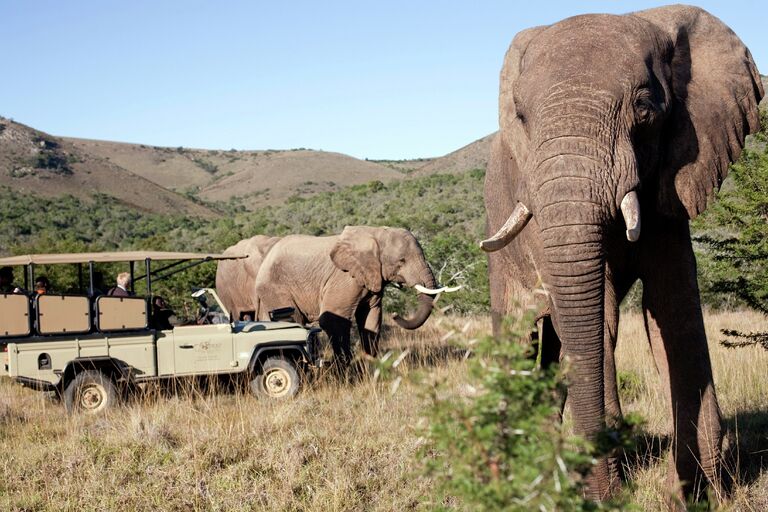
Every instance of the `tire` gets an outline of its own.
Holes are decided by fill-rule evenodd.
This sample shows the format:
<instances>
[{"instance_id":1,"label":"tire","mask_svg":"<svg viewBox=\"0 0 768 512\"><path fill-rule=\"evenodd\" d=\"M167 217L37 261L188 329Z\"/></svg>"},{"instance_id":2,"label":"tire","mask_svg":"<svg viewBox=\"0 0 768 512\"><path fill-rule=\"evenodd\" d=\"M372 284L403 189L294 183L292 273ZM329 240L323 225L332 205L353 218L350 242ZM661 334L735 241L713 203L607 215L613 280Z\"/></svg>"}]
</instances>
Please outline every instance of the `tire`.
<instances>
[{"instance_id":1,"label":"tire","mask_svg":"<svg viewBox=\"0 0 768 512\"><path fill-rule=\"evenodd\" d=\"M64 391L63 398L65 409L70 414L78 412L88 414L98 414L114 407L119 403L119 394L116 386L111 378L99 371L93 370L86 370L77 374Z\"/></svg>"},{"instance_id":2,"label":"tire","mask_svg":"<svg viewBox=\"0 0 768 512\"><path fill-rule=\"evenodd\" d=\"M289 360L279 357L273 357L265 360L258 372L249 384L250 391L256 396L260 398L266 398L280 400L291 398L297 394L300 388L300 379L299 374L294 363Z\"/></svg>"}]
</instances>

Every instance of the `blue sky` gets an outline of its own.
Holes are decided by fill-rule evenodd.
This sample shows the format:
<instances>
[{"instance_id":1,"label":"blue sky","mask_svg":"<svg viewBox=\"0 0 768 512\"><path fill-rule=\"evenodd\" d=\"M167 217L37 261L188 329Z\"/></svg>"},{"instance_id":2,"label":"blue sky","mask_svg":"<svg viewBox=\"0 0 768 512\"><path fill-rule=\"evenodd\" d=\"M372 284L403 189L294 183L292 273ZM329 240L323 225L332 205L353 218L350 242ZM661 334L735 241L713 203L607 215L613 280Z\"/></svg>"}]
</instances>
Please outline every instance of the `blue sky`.
<instances>
[{"instance_id":1,"label":"blue sky","mask_svg":"<svg viewBox=\"0 0 768 512\"><path fill-rule=\"evenodd\" d=\"M364 1L337 2L177 1L29 1L0 0L0 32L4 39L0 100L0 114L52 134L160 145L223 149L283 149L301 147L343 152L361 158L406 158L443 155L497 129L498 75L504 53L516 31L586 12L627 12L664 4L650 1L523 2L479 1L472 2ZM746 42L763 74L768 72L768 39L763 1L699 2L726 23Z\"/></svg>"}]
</instances>

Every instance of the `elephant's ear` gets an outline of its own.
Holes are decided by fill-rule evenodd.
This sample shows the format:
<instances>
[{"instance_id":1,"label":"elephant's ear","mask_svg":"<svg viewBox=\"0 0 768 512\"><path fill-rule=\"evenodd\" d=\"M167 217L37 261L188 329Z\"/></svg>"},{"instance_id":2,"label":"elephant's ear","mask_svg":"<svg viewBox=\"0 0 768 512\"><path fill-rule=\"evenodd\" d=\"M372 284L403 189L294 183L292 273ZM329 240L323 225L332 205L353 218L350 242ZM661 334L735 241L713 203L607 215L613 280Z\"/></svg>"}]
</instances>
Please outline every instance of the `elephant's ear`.
<instances>
[{"instance_id":1,"label":"elephant's ear","mask_svg":"<svg viewBox=\"0 0 768 512\"><path fill-rule=\"evenodd\" d=\"M506 145L510 150L520 169L528 157L529 147L529 140L528 135L519 116L515 102L515 91L523 64L524 55L531 40L546 27L542 26L527 29L520 32L515 36L505 56L500 76L499 109L499 123L501 136Z\"/></svg>"},{"instance_id":2,"label":"elephant's ear","mask_svg":"<svg viewBox=\"0 0 768 512\"><path fill-rule=\"evenodd\" d=\"M735 33L718 19L700 8L677 5L634 13L663 29L673 44L671 64L671 107L659 185L659 209L669 215L693 218L703 211L728 173L729 165L737 159L743 147L745 136L759 128L758 104L764 93L758 72L749 51Z\"/></svg>"},{"instance_id":3,"label":"elephant's ear","mask_svg":"<svg viewBox=\"0 0 768 512\"><path fill-rule=\"evenodd\" d=\"M347 226L332 249L330 255L332 262L341 270L348 273L362 286L375 293L381 291L382 285L382 275L379 246L376 240L368 230L362 227Z\"/></svg>"}]
</instances>

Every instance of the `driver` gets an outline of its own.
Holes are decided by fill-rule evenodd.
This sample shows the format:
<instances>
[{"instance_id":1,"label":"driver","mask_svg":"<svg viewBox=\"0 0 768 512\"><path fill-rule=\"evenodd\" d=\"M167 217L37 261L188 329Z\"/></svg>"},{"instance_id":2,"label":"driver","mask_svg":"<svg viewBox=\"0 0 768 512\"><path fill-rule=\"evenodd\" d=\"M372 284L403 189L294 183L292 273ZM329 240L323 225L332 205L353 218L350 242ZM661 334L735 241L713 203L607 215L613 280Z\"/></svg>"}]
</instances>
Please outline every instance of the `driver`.
<instances>
[{"instance_id":1,"label":"driver","mask_svg":"<svg viewBox=\"0 0 768 512\"><path fill-rule=\"evenodd\" d=\"M207 303L207 299L204 293L199 295L195 296L199 304L199 307L196 320L197 324L200 325L211 323L209 314L210 308Z\"/></svg>"}]
</instances>

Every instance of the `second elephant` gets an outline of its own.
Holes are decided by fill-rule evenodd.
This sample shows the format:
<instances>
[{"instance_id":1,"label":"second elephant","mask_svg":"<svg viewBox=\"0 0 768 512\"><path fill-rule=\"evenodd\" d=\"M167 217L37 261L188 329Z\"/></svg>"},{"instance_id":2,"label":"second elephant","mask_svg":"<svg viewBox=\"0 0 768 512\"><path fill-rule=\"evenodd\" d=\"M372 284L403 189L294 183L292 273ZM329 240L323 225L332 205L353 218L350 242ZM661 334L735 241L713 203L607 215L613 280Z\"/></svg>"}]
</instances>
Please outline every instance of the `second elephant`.
<instances>
[{"instance_id":1,"label":"second elephant","mask_svg":"<svg viewBox=\"0 0 768 512\"><path fill-rule=\"evenodd\" d=\"M341 235L322 237L299 235L289 235L271 244L266 254L257 258L261 261L251 290L239 289L250 286L247 279L229 281L217 276L217 287L235 289L225 294L235 301L237 297L251 299L249 304L225 304L233 311L256 306L256 317L261 320L268 319L270 310L291 306L296 310L297 320L303 323L318 323L330 338L335 355L343 366L351 362L350 333L353 320L357 326L363 348L370 356L377 353L382 316L382 299L384 288L389 282L419 289L419 307L411 318L393 317L396 323L405 329L415 329L423 325L431 313L436 285L434 277L417 239L406 229L382 227L348 226Z\"/></svg>"}]
</instances>

